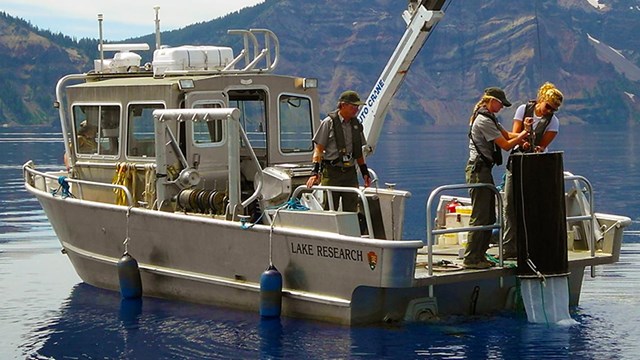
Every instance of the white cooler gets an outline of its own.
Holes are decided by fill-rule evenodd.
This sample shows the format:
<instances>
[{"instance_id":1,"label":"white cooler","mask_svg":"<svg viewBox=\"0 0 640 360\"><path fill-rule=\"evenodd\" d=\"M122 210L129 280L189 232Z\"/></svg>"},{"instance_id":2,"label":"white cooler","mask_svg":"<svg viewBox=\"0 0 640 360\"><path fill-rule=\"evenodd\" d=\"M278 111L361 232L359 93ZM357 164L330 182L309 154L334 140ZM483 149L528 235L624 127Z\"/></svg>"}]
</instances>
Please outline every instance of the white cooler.
<instances>
[{"instance_id":1,"label":"white cooler","mask_svg":"<svg viewBox=\"0 0 640 360\"><path fill-rule=\"evenodd\" d=\"M231 47L211 46L192 46L186 45L186 46L162 48L154 51L153 62L154 76L161 76L167 71L192 71L215 70L221 70L229 64L233 59L233 51Z\"/></svg>"}]
</instances>

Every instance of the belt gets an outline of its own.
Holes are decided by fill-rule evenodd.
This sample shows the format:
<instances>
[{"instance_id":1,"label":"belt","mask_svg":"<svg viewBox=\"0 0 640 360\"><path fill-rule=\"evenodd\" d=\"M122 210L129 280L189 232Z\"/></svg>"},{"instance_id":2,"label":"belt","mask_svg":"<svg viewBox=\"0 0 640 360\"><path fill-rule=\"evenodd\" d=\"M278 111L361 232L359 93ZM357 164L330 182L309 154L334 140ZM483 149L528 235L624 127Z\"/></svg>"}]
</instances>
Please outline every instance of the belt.
<instances>
[{"instance_id":1,"label":"belt","mask_svg":"<svg viewBox=\"0 0 640 360\"><path fill-rule=\"evenodd\" d=\"M323 160L322 162L324 166L336 167L337 168L347 169L351 168L355 166L355 162L353 162L353 165L348 166L344 166L343 162L338 158L337 159L331 160Z\"/></svg>"},{"instance_id":2,"label":"belt","mask_svg":"<svg viewBox=\"0 0 640 360\"><path fill-rule=\"evenodd\" d=\"M494 164L493 163L489 165L481 158L477 158L474 160L469 160L467 163L467 165L474 165L478 168L484 167L485 166L489 168L492 168Z\"/></svg>"}]
</instances>

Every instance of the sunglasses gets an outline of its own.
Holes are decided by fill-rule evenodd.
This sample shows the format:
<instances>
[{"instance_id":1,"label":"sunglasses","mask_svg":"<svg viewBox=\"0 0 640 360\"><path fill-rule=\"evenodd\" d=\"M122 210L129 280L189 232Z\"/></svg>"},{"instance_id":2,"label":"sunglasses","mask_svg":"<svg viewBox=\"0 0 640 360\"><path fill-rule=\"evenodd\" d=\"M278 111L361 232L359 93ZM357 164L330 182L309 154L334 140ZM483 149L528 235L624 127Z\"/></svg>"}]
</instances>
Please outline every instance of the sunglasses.
<instances>
[{"instance_id":1,"label":"sunglasses","mask_svg":"<svg viewBox=\"0 0 640 360\"><path fill-rule=\"evenodd\" d=\"M545 109L551 112L555 112L559 109L557 108L555 108L548 103L545 103Z\"/></svg>"}]
</instances>

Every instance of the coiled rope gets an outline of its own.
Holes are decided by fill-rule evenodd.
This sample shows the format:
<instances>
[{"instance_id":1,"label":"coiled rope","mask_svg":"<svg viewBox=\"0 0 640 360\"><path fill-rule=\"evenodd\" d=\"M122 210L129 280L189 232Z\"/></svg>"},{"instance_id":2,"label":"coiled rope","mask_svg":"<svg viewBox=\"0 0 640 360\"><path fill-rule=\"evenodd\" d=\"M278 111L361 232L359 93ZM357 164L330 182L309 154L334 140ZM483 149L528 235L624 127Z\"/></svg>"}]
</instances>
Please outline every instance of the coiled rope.
<instances>
[{"instance_id":1,"label":"coiled rope","mask_svg":"<svg viewBox=\"0 0 640 360\"><path fill-rule=\"evenodd\" d=\"M274 217L272 221L272 228L275 223L275 220L280 210L308 211L310 209L300 203L300 199L296 198L292 198L288 200L288 201L278 205L269 207L265 210L276 210ZM240 225L243 229L247 229L252 228L256 224L260 222L266 211L260 215L260 216L254 223L244 222Z\"/></svg>"},{"instance_id":2,"label":"coiled rope","mask_svg":"<svg viewBox=\"0 0 640 360\"><path fill-rule=\"evenodd\" d=\"M136 164L132 164L123 162L116 163L116 173L112 180L112 184L116 185L120 185L126 187L130 192L134 198L133 200L135 204L135 199L137 192L137 171L135 165ZM127 199L125 191L121 189L117 188L113 190L116 196L116 205L127 205Z\"/></svg>"},{"instance_id":3,"label":"coiled rope","mask_svg":"<svg viewBox=\"0 0 640 360\"><path fill-rule=\"evenodd\" d=\"M144 185L143 199L146 204L148 208L153 208L156 200L156 172L154 164L147 164L144 166L145 176L144 181L145 187Z\"/></svg>"},{"instance_id":4,"label":"coiled rope","mask_svg":"<svg viewBox=\"0 0 640 360\"><path fill-rule=\"evenodd\" d=\"M60 193L63 199L68 197L75 198L75 197L70 191L70 186L67 180L67 176L59 176L57 180L59 187L56 189L51 191L51 193L54 197L57 193Z\"/></svg>"}]
</instances>

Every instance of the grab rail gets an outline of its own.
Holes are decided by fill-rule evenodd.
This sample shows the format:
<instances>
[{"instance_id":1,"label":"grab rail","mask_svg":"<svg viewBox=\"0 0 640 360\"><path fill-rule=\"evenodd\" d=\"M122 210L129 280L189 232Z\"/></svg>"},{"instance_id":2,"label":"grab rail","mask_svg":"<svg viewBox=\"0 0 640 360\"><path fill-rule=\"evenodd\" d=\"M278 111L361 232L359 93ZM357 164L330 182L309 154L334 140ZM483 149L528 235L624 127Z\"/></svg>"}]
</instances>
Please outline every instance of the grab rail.
<instances>
[{"instance_id":1,"label":"grab rail","mask_svg":"<svg viewBox=\"0 0 640 360\"><path fill-rule=\"evenodd\" d=\"M578 186L579 182L584 183L587 189L588 195L588 208L589 214L567 217L567 221L589 220L591 223L591 231L587 232L585 228L588 239L587 239L590 250L590 254L592 258L595 257L596 245L596 240L597 222L593 208L594 200L594 196L591 184L586 177L571 174L570 172L564 172L564 181L574 181L574 187L579 190ZM591 266L590 275L592 278L596 276L595 271L595 266Z\"/></svg>"},{"instance_id":2,"label":"grab rail","mask_svg":"<svg viewBox=\"0 0 640 360\"><path fill-rule=\"evenodd\" d=\"M502 215L502 197L494 185L486 184L461 184L459 185L447 185L436 188L431 194L427 202L427 216L426 214L427 230L426 245L428 249L429 276L432 276L432 254L433 238L435 235L492 229L499 228L499 250L502 254L502 223L501 219ZM432 216L431 208L437 195L446 190L456 190L474 187L487 187L491 189L498 199L498 204L499 208L497 222L492 225L462 227L443 229L432 229L432 223L430 220ZM585 186L588 193L588 214L575 216L566 216L566 221L576 221L587 220L591 222L591 231L585 231L588 237L587 241L589 245L591 257L595 257L597 222L594 210L594 198L591 184L588 179L583 176L575 175L565 171L564 178L565 181L576 181L576 189L579 189L577 183L582 182ZM502 266L502 259L500 256L500 265ZM591 271L594 271L593 266Z\"/></svg>"},{"instance_id":3,"label":"grab rail","mask_svg":"<svg viewBox=\"0 0 640 360\"><path fill-rule=\"evenodd\" d=\"M301 185L296 188L290 198L298 198L303 191L312 192L316 190L325 190L329 192L329 196L327 196L330 208L333 209L334 207L332 196L330 196L332 191L343 192L350 192L355 193L359 196L362 201L365 219L367 224L367 228L370 238L374 238L373 228L368 202L366 196L364 192L358 188L350 187L328 186L316 185L311 188L306 187L306 185Z\"/></svg>"},{"instance_id":4,"label":"grab rail","mask_svg":"<svg viewBox=\"0 0 640 360\"><path fill-rule=\"evenodd\" d=\"M476 184L461 184L445 185L438 187L432 191L426 202L426 238L423 242L427 246L428 252L428 275L433 276L433 240L435 235L468 231L487 230L499 229L499 253L502 254L502 217L503 199L496 187L492 184L478 183ZM448 229L432 229L432 211L433 203L438 195L444 191L453 190L480 188L482 187L487 188L492 191L497 199L498 211L496 223L489 225L481 225ZM499 258L499 265L503 267L503 260L501 255Z\"/></svg>"},{"instance_id":5,"label":"grab rail","mask_svg":"<svg viewBox=\"0 0 640 360\"><path fill-rule=\"evenodd\" d=\"M235 58L233 59L222 69L190 70L165 70L163 74L167 76L176 75L183 75L187 73L195 75L200 74L235 74L258 73L270 73L274 71L279 62L280 52L280 43L275 33L270 30L258 28L260 29L231 29L226 32L230 35L241 35L243 42L243 48ZM256 35L264 35L261 45ZM234 67L242 62L244 62L244 67L237 69ZM258 68L257 65L263 61L264 66ZM262 44L262 49L259 48Z\"/></svg>"},{"instance_id":6,"label":"grab rail","mask_svg":"<svg viewBox=\"0 0 640 360\"><path fill-rule=\"evenodd\" d=\"M568 172L565 172L564 180L569 181L573 180L575 185L575 189L579 190L578 186L578 182L581 182L585 184L587 189L588 195L588 200L589 214L582 215L576 216L567 216L567 221L589 220L591 221L592 231L587 236L589 237L588 241L591 252L591 256L594 257L595 255L595 249L596 235L595 237L596 221L595 214L593 209L594 197L591 184L588 179L582 176L572 174Z\"/></svg>"},{"instance_id":7,"label":"grab rail","mask_svg":"<svg viewBox=\"0 0 640 360\"><path fill-rule=\"evenodd\" d=\"M127 199L127 207L133 207L133 198L128 188L122 185L120 185L82 180L65 177L64 181L69 183L107 188L122 190L125 194ZM23 165L23 175L25 182L26 182L35 187L35 177L38 176L42 178L46 178L58 181L59 177L54 175L45 173L38 171L34 168L34 164L32 159ZM43 191L50 192L50 188L45 180L44 182L45 187ZM80 199L83 199L82 192L80 189Z\"/></svg>"}]
</instances>

